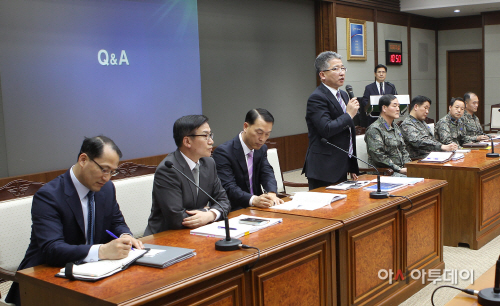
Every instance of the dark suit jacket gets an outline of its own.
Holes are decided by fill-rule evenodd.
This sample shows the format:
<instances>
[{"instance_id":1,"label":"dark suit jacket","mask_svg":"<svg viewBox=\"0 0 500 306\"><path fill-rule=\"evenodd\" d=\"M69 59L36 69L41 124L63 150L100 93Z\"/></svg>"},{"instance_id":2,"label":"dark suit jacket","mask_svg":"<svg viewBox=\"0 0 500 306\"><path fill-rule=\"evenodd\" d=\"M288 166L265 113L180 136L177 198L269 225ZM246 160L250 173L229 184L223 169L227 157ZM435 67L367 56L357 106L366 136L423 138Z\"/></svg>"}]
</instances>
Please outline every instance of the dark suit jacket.
<instances>
[{"instance_id":1,"label":"dark suit jacket","mask_svg":"<svg viewBox=\"0 0 500 306\"><path fill-rule=\"evenodd\" d=\"M307 177L328 182L336 182L349 172L359 174L358 166L355 157L349 158L348 154L321 142L321 138L325 138L331 143L347 151L349 150L349 136L351 135L353 144L353 154L356 155L355 127L352 119L349 114L344 113L339 103L335 97L325 85L322 84L315 89L309 98L307 104L306 121L308 128L309 145L304 166L303 171ZM342 98L346 104L349 100L347 92L341 91ZM349 126L352 130L350 135Z\"/></svg>"},{"instance_id":2,"label":"dark suit jacket","mask_svg":"<svg viewBox=\"0 0 500 306\"><path fill-rule=\"evenodd\" d=\"M174 166L194 181L194 177L186 161L179 150L167 155L157 168L155 174L153 188L151 213L149 217L145 235L155 234L170 229L183 229L182 220L190 216L185 210L204 210L204 208L210 201L210 208L220 211L222 216L226 215L230 210L230 204L226 194L217 175L215 163L211 157L204 157L199 160L200 165L199 176L200 187L212 196L221 205L212 202L201 190L197 192L197 188L173 168L168 168L164 165L165 161L171 161Z\"/></svg>"},{"instance_id":3,"label":"dark suit jacket","mask_svg":"<svg viewBox=\"0 0 500 306\"><path fill-rule=\"evenodd\" d=\"M54 266L63 266L69 262L77 262L82 260L87 256L91 246L86 244L84 229L85 229L81 202L71 179L70 170L45 185L34 195L32 207L32 227L31 240L25 256L18 269L23 269L43 264ZM109 230L118 236L124 233L131 233L117 204L114 184L109 180L94 197L96 210L95 217L95 229L94 240L95 244L103 244L109 242L112 238L105 231ZM19 292L17 284L11 288L8 298L18 305L20 303L15 296Z\"/></svg>"},{"instance_id":4,"label":"dark suit jacket","mask_svg":"<svg viewBox=\"0 0 500 306\"><path fill-rule=\"evenodd\" d=\"M376 82L374 82L366 85L362 100L360 104L360 110L362 109L364 110L366 106L370 104L370 95L380 95ZM368 127L372 123L378 119L376 118L366 117L366 113L362 113L365 115L360 117L360 125L364 127ZM397 95L397 91L392 83L388 82L384 82L384 86L385 94L390 94ZM379 112L375 112L371 114L378 116Z\"/></svg>"},{"instance_id":5,"label":"dark suit jacket","mask_svg":"<svg viewBox=\"0 0 500 306\"><path fill-rule=\"evenodd\" d=\"M248 207L251 196L250 189L250 185L246 160L239 136L239 135L217 147L213 153L213 157L216 163L218 177L219 177L231 203L232 210L236 210ZM269 163L267 157L267 146L263 145L260 150L254 150L253 165L253 187L254 195L260 196L262 193L261 185L268 192L277 192L277 184L272 166Z\"/></svg>"}]
</instances>

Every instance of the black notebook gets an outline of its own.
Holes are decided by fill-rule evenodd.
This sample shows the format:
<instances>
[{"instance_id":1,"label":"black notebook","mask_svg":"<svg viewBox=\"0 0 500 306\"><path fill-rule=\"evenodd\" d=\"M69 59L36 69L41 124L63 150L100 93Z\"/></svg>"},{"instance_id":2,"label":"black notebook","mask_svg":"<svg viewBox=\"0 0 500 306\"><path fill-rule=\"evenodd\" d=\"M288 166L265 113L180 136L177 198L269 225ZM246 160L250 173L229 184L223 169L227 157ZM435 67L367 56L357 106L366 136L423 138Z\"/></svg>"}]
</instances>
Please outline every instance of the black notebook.
<instances>
[{"instance_id":1,"label":"black notebook","mask_svg":"<svg viewBox=\"0 0 500 306\"><path fill-rule=\"evenodd\" d=\"M142 257L135 261L136 264L158 268L164 268L169 266L173 264L187 259L196 255L195 249L191 249L176 247L157 245L148 244L144 244L144 247L150 249L150 251Z\"/></svg>"}]
</instances>

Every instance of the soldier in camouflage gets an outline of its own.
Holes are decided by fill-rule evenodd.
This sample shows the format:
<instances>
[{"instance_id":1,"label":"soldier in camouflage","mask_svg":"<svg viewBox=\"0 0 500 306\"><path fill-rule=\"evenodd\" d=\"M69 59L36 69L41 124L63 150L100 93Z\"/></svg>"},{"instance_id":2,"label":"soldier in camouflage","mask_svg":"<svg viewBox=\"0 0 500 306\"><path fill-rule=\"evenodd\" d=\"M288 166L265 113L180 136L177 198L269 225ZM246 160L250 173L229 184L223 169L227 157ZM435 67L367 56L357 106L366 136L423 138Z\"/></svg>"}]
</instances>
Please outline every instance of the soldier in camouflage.
<instances>
[{"instance_id":1,"label":"soldier in camouflage","mask_svg":"<svg viewBox=\"0 0 500 306\"><path fill-rule=\"evenodd\" d=\"M453 142L447 145L444 145L435 139L429 126L425 123L431 103L431 99L420 95L413 98L410 105L411 110L409 116L406 117L400 127L406 146L406 147L411 159L420 159L425 157L432 151L455 151L459 146Z\"/></svg>"},{"instance_id":2,"label":"soldier in camouflage","mask_svg":"<svg viewBox=\"0 0 500 306\"><path fill-rule=\"evenodd\" d=\"M463 119L466 130L466 134L469 136L475 137L474 141L486 141L490 139L484 133L478 118L475 114L477 111L479 103L479 100L476 94L472 92L467 92L464 96L464 100L466 104Z\"/></svg>"},{"instance_id":3,"label":"soldier in camouflage","mask_svg":"<svg viewBox=\"0 0 500 306\"><path fill-rule=\"evenodd\" d=\"M405 164L411 160L405 146L404 140L399 128L393 121L399 117L400 110L398 100L394 95L388 94L381 97L379 101L380 117L367 128L364 139L367 145L367 150L369 158L368 161L376 167L390 168L394 170L393 176L406 176L407 170Z\"/></svg>"},{"instance_id":4,"label":"soldier in camouflage","mask_svg":"<svg viewBox=\"0 0 500 306\"><path fill-rule=\"evenodd\" d=\"M444 117L439 120L435 126L435 130L434 137L440 142L444 144L449 144L453 142L459 144L461 147L464 143L473 142L475 137L466 135L465 126L462 119L465 107L465 103L462 98L452 98L450 102L449 113Z\"/></svg>"}]
</instances>

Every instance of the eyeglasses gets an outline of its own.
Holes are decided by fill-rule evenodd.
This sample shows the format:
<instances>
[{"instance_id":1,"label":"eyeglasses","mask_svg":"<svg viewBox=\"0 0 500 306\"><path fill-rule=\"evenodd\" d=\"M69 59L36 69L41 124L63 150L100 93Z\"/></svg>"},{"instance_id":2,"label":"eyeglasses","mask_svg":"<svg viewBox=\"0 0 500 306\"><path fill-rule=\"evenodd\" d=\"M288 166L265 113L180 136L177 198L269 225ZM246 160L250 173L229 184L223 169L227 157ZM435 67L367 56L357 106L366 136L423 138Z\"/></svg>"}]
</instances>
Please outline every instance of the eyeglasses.
<instances>
[{"instance_id":1,"label":"eyeglasses","mask_svg":"<svg viewBox=\"0 0 500 306\"><path fill-rule=\"evenodd\" d=\"M348 69L344 66L340 66L342 67L334 67L330 69L324 70L323 71L323 72L330 71L338 73L341 71L346 72L347 70Z\"/></svg>"},{"instance_id":2,"label":"eyeglasses","mask_svg":"<svg viewBox=\"0 0 500 306\"><path fill-rule=\"evenodd\" d=\"M115 170L104 169L104 168L93 159L89 159L91 160L99 167L104 175L117 176L115 175L119 174L119 171L115 169Z\"/></svg>"},{"instance_id":3,"label":"eyeglasses","mask_svg":"<svg viewBox=\"0 0 500 306\"><path fill-rule=\"evenodd\" d=\"M209 133L211 134L203 134L197 135L191 134L193 135L186 135L189 136L194 137L196 136L205 137L206 141L209 141L207 140L212 139L213 141L214 137L214 133Z\"/></svg>"}]
</instances>

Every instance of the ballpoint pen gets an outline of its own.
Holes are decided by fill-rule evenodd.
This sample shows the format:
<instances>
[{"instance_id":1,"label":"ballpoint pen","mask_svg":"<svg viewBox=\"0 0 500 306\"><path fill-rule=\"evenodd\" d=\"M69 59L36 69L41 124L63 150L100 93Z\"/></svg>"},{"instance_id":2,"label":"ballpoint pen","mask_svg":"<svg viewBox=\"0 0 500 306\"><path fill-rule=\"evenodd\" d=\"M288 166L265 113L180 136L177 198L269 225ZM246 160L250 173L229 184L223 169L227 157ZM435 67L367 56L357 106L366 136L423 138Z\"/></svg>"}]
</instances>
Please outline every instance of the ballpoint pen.
<instances>
[{"instance_id":1,"label":"ballpoint pen","mask_svg":"<svg viewBox=\"0 0 500 306\"><path fill-rule=\"evenodd\" d=\"M111 236L116 239L118 239L118 237L110 231L108 230L105 231ZM134 250L133 246L132 248L131 246L131 250Z\"/></svg>"}]
</instances>

